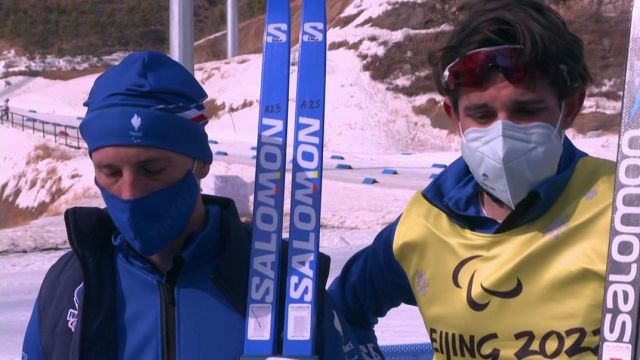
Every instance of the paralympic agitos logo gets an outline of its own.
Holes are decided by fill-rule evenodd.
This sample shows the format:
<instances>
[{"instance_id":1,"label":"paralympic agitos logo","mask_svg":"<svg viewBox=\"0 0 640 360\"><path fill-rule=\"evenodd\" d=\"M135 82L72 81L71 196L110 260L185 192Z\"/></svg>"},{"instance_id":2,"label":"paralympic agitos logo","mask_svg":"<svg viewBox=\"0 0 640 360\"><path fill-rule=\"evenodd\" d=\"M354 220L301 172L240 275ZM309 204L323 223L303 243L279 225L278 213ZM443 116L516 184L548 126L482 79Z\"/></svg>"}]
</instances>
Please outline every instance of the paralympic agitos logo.
<instances>
[{"instance_id":1,"label":"paralympic agitos logo","mask_svg":"<svg viewBox=\"0 0 640 360\"><path fill-rule=\"evenodd\" d=\"M510 299L515 298L521 294L523 290L523 285L519 277L516 277L517 281L513 288L506 290L497 290L487 287L480 282L481 289L487 294L493 297L503 299ZM491 300L484 302L479 302L472 297L472 290L474 285L476 270L474 270L471 275L466 286L466 299L467 303L472 310L479 312L485 310L490 304ZM481 255L473 255L462 260L456 265L452 273L452 282L457 288L462 289L460 282L460 274L465 265L476 259L481 257Z\"/></svg>"}]
</instances>

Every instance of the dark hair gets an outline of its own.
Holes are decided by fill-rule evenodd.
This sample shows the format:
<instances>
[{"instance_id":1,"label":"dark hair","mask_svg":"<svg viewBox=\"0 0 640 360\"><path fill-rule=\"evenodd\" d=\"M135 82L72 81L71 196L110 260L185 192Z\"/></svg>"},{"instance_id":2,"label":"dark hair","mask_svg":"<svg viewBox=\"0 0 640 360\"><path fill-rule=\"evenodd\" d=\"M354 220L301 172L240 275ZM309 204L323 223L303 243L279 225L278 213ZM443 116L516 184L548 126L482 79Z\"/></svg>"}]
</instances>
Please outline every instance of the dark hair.
<instances>
[{"instance_id":1,"label":"dark hair","mask_svg":"<svg viewBox=\"0 0 640 360\"><path fill-rule=\"evenodd\" d=\"M534 0L471 0L464 3L459 7L460 17L445 46L432 53L429 59L438 91L443 95L451 98L456 109L457 107L457 92L445 89L441 82L441 76L447 66L460 57L473 50L486 47L504 45L520 45L524 47L522 60L531 70L526 78L532 83L539 70L549 75L551 86L557 90L559 99L564 99L580 90L585 89L592 79L584 60L583 41L569 30L563 18L554 10L542 1Z\"/></svg>"}]
</instances>

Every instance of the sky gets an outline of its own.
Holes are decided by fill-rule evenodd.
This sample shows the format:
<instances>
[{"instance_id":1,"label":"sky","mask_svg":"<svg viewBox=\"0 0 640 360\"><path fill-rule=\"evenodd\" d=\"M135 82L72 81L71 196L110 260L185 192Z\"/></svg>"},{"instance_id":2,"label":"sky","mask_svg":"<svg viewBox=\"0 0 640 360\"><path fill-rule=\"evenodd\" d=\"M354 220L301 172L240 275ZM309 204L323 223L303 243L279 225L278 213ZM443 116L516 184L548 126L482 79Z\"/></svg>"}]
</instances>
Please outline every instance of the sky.
<instances>
[{"instance_id":1,"label":"sky","mask_svg":"<svg viewBox=\"0 0 640 360\"><path fill-rule=\"evenodd\" d=\"M419 134L410 133L406 124L410 121L429 121L411 112L412 105L429 97L441 100L436 93L413 98L387 91L385 86L371 80L354 50L340 49L328 52L325 121L324 174L321 223L321 250L332 256L331 278L335 276L348 257L371 241L378 230L395 219L413 194L426 186L433 175L459 156L459 140L455 135L431 127ZM0 128L0 188L20 207L33 207L47 203L48 209L41 218L19 227L0 230L0 330L0 359L18 359L22 336L38 286L46 270L67 247L62 212L70 206L104 206L93 181L93 169L85 148L71 149L28 127L23 132L21 125L13 128L4 123ZM211 98L226 105L226 109L206 126L209 137L218 143L211 145L213 151L228 154L214 156L212 171L202 182L202 191L235 198L242 216L250 216L253 199L254 149L256 139L261 60L261 55L244 55L228 60L196 64L195 75ZM82 105L97 74L66 81L56 81L39 78L15 77L10 79L12 85L0 90L0 98L9 97L11 110L40 119L74 125L85 111ZM406 306L392 311L376 328L381 344L425 342L428 338L416 309ZM392 2L357 0L345 11L345 15L363 12L351 25L341 29L330 29L328 42L376 34L381 39L396 41L411 32L407 30L393 31L355 26L368 16L382 13ZM596 156L615 160L618 136L595 133L581 136L569 130L568 135L580 149ZM587 108L619 113L620 104L600 99L588 99ZM293 65L290 79L289 119L293 119L297 67ZM365 42L360 51L379 52L379 44ZM289 199L285 198L285 224L288 224ZM254 105L235 111L227 110L248 102ZM368 177L377 179L374 185L363 184L362 180ZM382 174L385 169L395 170L397 174ZM349 165L352 169L338 169L338 164ZM294 123L290 120L290 135Z\"/></svg>"}]
</instances>

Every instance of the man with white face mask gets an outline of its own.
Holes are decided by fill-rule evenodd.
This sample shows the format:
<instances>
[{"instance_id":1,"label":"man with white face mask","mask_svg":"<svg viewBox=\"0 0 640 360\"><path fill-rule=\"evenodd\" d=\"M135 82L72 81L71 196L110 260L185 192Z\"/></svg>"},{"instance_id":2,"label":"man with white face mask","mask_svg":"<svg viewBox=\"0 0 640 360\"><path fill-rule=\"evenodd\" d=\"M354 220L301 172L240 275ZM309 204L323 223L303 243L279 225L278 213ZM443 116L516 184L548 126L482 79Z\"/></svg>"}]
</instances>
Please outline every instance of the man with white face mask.
<instances>
[{"instance_id":1,"label":"man with white face mask","mask_svg":"<svg viewBox=\"0 0 640 360\"><path fill-rule=\"evenodd\" d=\"M430 62L439 92L444 96L444 109L461 136L461 155L427 187L412 198L401 216L380 232L372 244L351 258L330 288L330 294L354 327L360 327L364 338L374 339L373 326L389 309L405 303L419 307L437 359L596 358L599 336L614 176L614 162L591 157L576 148L564 134L579 113L591 78L585 63L581 40L569 31L562 17L543 2L535 0L478 0L467 3L445 46L433 53Z\"/></svg>"}]
</instances>

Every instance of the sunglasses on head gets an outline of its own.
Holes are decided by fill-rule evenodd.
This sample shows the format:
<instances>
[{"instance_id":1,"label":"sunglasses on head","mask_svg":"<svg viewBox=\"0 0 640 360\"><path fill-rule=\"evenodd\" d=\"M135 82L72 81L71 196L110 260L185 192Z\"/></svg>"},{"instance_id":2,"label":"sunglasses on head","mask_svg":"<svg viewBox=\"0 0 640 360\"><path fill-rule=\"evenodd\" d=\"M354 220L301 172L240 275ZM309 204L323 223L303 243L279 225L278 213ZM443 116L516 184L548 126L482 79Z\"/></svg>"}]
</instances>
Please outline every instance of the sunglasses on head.
<instances>
[{"instance_id":1,"label":"sunglasses on head","mask_svg":"<svg viewBox=\"0 0 640 360\"><path fill-rule=\"evenodd\" d=\"M455 60L454 62L447 66L443 73L441 81L444 88L451 91L463 87L481 87L484 83L490 71L499 71L510 83L518 83L522 81L527 77L531 70L521 60L524 48L518 45L505 45L499 46L476 49Z\"/></svg>"}]
</instances>

